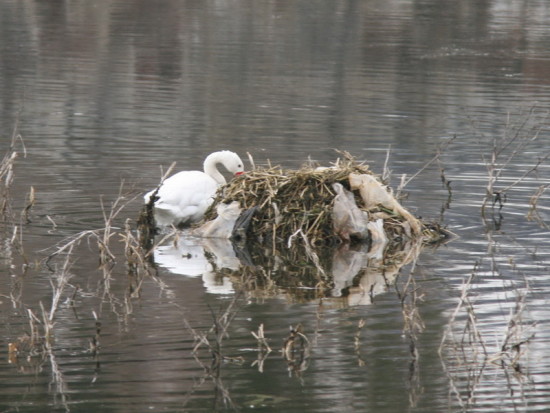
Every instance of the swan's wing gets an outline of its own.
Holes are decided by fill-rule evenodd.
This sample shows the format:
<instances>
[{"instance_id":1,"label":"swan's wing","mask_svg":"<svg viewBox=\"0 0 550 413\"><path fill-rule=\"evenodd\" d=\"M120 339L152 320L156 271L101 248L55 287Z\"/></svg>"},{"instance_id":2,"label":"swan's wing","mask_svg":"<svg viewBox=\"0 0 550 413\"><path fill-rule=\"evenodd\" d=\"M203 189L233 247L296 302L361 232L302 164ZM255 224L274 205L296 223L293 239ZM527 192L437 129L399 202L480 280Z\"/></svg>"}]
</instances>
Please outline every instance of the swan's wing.
<instances>
[{"instance_id":1,"label":"swan's wing","mask_svg":"<svg viewBox=\"0 0 550 413\"><path fill-rule=\"evenodd\" d=\"M174 175L164 181L158 193L159 198L158 203L165 204L185 206L190 205L197 205L205 199L210 198L215 194L218 186L216 182L210 177L204 173L199 171L185 171Z\"/></svg>"},{"instance_id":2,"label":"swan's wing","mask_svg":"<svg viewBox=\"0 0 550 413\"><path fill-rule=\"evenodd\" d=\"M173 216L175 221L183 222L200 220L208 207L212 202L218 186L216 182L210 177L204 173L199 171L185 171L176 174L164 181L158 193L159 198L155 204L155 208L162 211L165 215Z\"/></svg>"}]
</instances>

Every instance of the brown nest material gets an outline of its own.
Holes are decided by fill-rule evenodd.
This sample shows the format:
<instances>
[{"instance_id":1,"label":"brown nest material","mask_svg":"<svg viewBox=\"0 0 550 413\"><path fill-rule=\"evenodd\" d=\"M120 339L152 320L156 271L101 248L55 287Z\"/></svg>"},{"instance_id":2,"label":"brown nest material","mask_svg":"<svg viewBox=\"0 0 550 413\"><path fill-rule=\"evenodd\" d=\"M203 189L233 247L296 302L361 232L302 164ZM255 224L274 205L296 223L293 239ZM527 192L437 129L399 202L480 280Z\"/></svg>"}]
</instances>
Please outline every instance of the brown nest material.
<instances>
[{"instance_id":1,"label":"brown nest material","mask_svg":"<svg viewBox=\"0 0 550 413\"><path fill-rule=\"evenodd\" d=\"M331 167L320 167L306 165L297 170L286 170L279 167L260 167L235 178L220 190L211 208L207 211L204 219L208 221L215 218L217 205L237 201L243 210L256 209L246 233L246 238L265 245L286 247L295 240L317 246L338 244L343 241L333 228L333 207L336 194L332 184L340 183L346 190L350 190L349 174L364 174L373 175L368 166L358 162L346 153L344 158L337 160ZM401 226L406 220L401 216L379 205L368 210L372 219L384 218L384 228L390 240L411 234ZM362 209L366 209L358 190L353 192L357 206Z\"/></svg>"}]
</instances>

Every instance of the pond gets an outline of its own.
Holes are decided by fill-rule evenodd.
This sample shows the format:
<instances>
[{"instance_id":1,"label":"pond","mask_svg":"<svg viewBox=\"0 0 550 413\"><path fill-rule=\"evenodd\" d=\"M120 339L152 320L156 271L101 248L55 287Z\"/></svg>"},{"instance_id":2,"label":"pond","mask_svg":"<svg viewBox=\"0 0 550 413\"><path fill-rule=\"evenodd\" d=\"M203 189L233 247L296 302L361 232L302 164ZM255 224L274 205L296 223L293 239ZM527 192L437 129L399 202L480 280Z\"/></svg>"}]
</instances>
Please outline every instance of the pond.
<instances>
[{"instance_id":1,"label":"pond","mask_svg":"<svg viewBox=\"0 0 550 413\"><path fill-rule=\"evenodd\" d=\"M550 407L550 271L550 121L550 59L548 52L550 7L545 0L364 0L275 1L109 0L50 2L31 0L3 0L0 5L0 150L5 155L18 154L0 173L2 210L0 265L0 412L105 412L114 411L209 412L213 411L332 412L548 411ZM248 152L256 164L297 168L309 160L328 166L345 150L379 174L390 171L389 184L394 189L405 182L402 204L422 220L440 223L457 236L445 244L424 247L416 257L394 268L387 263L368 279L364 257L340 251L323 252L338 283L323 291L301 280L285 284L297 263L318 271L310 256L294 257L291 251L251 251L256 270L251 272L229 243L201 240L181 233L162 240L152 256L153 268L131 261L142 195L156 186L173 161L177 170L200 169L206 155L221 148L236 151L251 170Z\"/></svg>"}]
</instances>

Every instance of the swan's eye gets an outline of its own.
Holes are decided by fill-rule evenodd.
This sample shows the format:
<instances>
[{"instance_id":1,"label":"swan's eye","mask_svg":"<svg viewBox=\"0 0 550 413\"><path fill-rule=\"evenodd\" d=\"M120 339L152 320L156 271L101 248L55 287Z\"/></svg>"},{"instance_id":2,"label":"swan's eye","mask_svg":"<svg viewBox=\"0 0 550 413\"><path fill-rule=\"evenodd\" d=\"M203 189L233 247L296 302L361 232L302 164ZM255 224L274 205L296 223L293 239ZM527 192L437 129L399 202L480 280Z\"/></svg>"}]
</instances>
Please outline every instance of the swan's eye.
<instances>
[{"instance_id":1,"label":"swan's eye","mask_svg":"<svg viewBox=\"0 0 550 413\"><path fill-rule=\"evenodd\" d=\"M238 168L241 168L243 166L240 164L239 163Z\"/></svg>"}]
</instances>

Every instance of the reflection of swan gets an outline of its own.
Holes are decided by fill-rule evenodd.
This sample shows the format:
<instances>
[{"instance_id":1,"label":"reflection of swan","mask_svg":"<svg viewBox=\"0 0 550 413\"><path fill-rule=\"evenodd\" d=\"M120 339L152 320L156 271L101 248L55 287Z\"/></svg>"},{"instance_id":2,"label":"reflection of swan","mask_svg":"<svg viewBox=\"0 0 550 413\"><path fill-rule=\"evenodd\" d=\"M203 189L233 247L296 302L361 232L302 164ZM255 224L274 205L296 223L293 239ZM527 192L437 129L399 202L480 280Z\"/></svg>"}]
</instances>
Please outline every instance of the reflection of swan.
<instances>
[{"instance_id":1,"label":"reflection of swan","mask_svg":"<svg viewBox=\"0 0 550 413\"><path fill-rule=\"evenodd\" d=\"M236 175L242 174L244 170L242 161L237 154L229 151L221 151L210 154L204 161L204 172L198 171L185 171L177 173L164 181L156 194L158 198L155 202L155 219L158 226L183 225L200 221L207 209L211 204L218 187L226 183L225 177L217 170L217 164L221 163L230 172ZM143 198L147 204L156 190L147 193Z\"/></svg>"},{"instance_id":2,"label":"reflection of swan","mask_svg":"<svg viewBox=\"0 0 550 413\"><path fill-rule=\"evenodd\" d=\"M203 282L206 288L207 292L217 294L230 294L234 292L233 286L228 277L218 275L212 265L205 257L205 249L203 246L204 240L181 237L176 246L171 243L167 245L158 246L154 252L154 259L157 264L165 268L172 273L190 276L202 276ZM218 246L213 246L210 239L208 246L211 252L218 258L215 263L216 269L226 268L237 269L232 267L235 264L228 252Z\"/></svg>"},{"instance_id":3,"label":"reflection of swan","mask_svg":"<svg viewBox=\"0 0 550 413\"><path fill-rule=\"evenodd\" d=\"M171 243L167 245L158 246L154 252L154 258L155 262L175 274L191 276L198 276L209 270L210 265L205 257L203 248L197 243L190 239L180 238L176 247Z\"/></svg>"}]
</instances>

